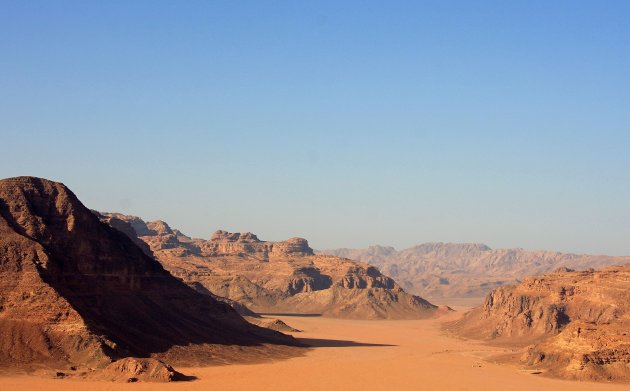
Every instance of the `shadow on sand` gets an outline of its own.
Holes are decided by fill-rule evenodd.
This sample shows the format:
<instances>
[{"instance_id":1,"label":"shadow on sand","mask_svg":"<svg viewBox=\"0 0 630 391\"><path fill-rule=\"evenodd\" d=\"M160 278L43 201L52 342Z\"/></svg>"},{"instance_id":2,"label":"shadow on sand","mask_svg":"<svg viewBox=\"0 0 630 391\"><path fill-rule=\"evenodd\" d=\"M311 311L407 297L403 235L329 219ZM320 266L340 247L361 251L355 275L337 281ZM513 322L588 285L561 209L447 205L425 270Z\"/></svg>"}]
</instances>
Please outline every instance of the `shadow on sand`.
<instances>
[{"instance_id":1,"label":"shadow on sand","mask_svg":"<svg viewBox=\"0 0 630 391\"><path fill-rule=\"evenodd\" d=\"M310 347L375 347L392 347L398 345L387 344L369 343L365 343L353 341L345 340L324 339L306 338L297 338L299 342L300 342Z\"/></svg>"},{"instance_id":2,"label":"shadow on sand","mask_svg":"<svg viewBox=\"0 0 630 391\"><path fill-rule=\"evenodd\" d=\"M256 314L263 316L278 317L321 317L322 315L323 314L313 313L260 313L260 312Z\"/></svg>"},{"instance_id":3,"label":"shadow on sand","mask_svg":"<svg viewBox=\"0 0 630 391\"><path fill-rule=\"evenodd\" d=\"M173 380L173 381L178 382L186 382L195 381L199 379L197 376L190 375L186 375L179 372L177 372Z\"/></svg>"}]
</instances>

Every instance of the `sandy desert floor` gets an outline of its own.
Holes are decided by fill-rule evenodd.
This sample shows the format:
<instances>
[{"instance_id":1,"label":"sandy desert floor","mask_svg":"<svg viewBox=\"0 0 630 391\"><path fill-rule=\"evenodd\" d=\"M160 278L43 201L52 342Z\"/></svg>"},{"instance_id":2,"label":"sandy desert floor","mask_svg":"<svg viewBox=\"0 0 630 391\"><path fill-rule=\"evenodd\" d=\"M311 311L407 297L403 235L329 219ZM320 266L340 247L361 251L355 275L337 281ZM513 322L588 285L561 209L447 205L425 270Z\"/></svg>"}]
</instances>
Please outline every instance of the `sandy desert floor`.
<instances>
[{"instance_id":1,"label":"sandy desert floor","mask_svg":"<svg viewBox=\"0 0 630 391\"><path fill-rule=\"evenodd\" d=\"M592 383L556 380L528 373L515 366L494 364L483 361L483 357L505 352L476 342L457 339L445 335L439 327L443 321L456 319L462 312L456 312L440 319L413 321L360 321L332 319L317 317L281 317L285 322L304 331L294 335L315 347L302 357L249 365L235 365L200 368L177 368L185 374L195 376L197 380L169 384L88 382L84 381L47 379L30 376L0 377L0 390L67 390L231 390L421 390L628 390L628 385Z\"/></svg>"}]
</instances>

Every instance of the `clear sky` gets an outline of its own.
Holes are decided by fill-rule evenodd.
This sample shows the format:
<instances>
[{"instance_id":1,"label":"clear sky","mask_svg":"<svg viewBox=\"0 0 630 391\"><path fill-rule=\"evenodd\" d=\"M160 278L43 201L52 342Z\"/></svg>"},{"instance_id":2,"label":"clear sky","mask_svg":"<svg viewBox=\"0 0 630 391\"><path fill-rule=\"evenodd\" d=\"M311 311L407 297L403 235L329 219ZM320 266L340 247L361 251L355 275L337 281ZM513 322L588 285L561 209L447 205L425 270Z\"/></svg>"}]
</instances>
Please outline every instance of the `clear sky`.
<instances>
[{"instance_id":1,"label":"clear sky","mask_svg":"<svg viewBox=\"0 0 630 391\"><path fill-rule=\"evenodd\" d=\"M293 236L307 237L314 248L355 247L379 244L402 248L426 241L482 242L494 247L517 247L591 253L630 254L630 1L170 1L0 1L0 177L31 175L63 181L91 208L162 219L192 236L207 237L216 229L256 232L263 240L279 240Z\"/></svg>"}]
</instances>

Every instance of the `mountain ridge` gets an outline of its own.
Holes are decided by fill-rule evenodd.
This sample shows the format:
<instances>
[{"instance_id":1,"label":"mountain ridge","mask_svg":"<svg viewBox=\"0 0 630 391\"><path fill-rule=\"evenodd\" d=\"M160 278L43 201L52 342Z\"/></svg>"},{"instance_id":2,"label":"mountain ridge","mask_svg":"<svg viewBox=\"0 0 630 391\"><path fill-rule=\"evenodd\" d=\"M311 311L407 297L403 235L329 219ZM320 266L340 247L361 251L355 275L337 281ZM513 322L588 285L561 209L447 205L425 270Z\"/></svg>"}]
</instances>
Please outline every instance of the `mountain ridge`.
<instances>
[{"instance_id":1,"label":"mountain ridge","mask_svg":"<svg viewBox=\"0 0 630 391\"><path fill-rule=\"evenodd\" d=\"M208 240L190 238L173 229L172 234L166 233L137 236L148 244L156 258L174 275L190 284L198 283L213 294L236 301L257 312L284 312L319 313L334 317L378 319L387 318L401 319L434 316L444 311L419 297L408 294L390 278L382 274L373 266L339 257L316 255L304 238L293 238L277 242L265 242L252 233L232 233L219 230ZM106 222L113 218L125 219L124 215L104 212L99 215ZM137 217L130 216L126 219L138 223ZM146 233L145 227L140 227L137 232Z\"/></svg>"},{"instance_id":2,"label":"mountain ridge","mask_svg":"<svg viewBox=\"0 0 630 391\"><path fill-rule=\"evenodd\" d=\"M492 249L487 245L479 243L460 243L428 242L397 251L393 247L379 246L371 246L365 249L338 249L317 251L318 254L328 254L341 256L366 262L377 267L384 273L396 278L403 287L412 293L435 300L450 298L482 298L494 287L517 283L527 276L545 273L563 266L574 269L598 268L630 262L630 256L613 256L563 253L555 251L531 251L520 248L506 249Z\"/></svg>"}]
</instances>

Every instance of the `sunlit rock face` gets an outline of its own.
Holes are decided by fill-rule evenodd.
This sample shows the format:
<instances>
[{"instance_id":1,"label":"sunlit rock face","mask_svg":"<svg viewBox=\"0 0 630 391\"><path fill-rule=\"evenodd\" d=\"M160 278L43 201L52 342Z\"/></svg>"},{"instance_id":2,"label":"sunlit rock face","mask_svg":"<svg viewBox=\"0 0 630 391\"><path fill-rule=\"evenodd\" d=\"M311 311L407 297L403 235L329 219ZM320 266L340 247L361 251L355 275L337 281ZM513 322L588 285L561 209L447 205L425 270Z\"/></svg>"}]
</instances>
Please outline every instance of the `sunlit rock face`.
<instances>
[{"instance_id":1,"label":"sunlit rock face","mask_svg":"<svg viewBox=\"0 0 630 391\"><path fill-rule=\"evenodd\" d=\"M262 241L253 233L232 233L224 231L216 231L209 240L193 239L176 230L171 230L173 234L156 232L142 237L141 233L147 233L138 222L138 217L129 216L126 220L140 226L139 238L149 245L154 255L172 274L197 287L202 286L211 294L227 298L258 312L317 313L335 317L366 319L414 319L435 316L443 311L420 297L408 294L392 279L384 275L376 268L367 264L333 256L315 255L305 239L295 238L277 242ZM105 221L113 216L124 219L121 215L100 214Z\"/></svg>"},{"instance_id":2,"label":"sunlit rock face","mask_svg":"<svg viewBox=\"0 0 630 391\"><path fill-rule=\"evenodd\" d=\"M452 326L452 330L465 336L524 346L529 345L521 359L523 363L532 367L544 369L550 374L573 379L612 380L630 380L630 264L607 268L597 271L573 271L567 268L560 268L555 272L525 279L521 284L497 288L487 296L483 305L466 314L463 319Z\"/></svg>"}]
</instances>

